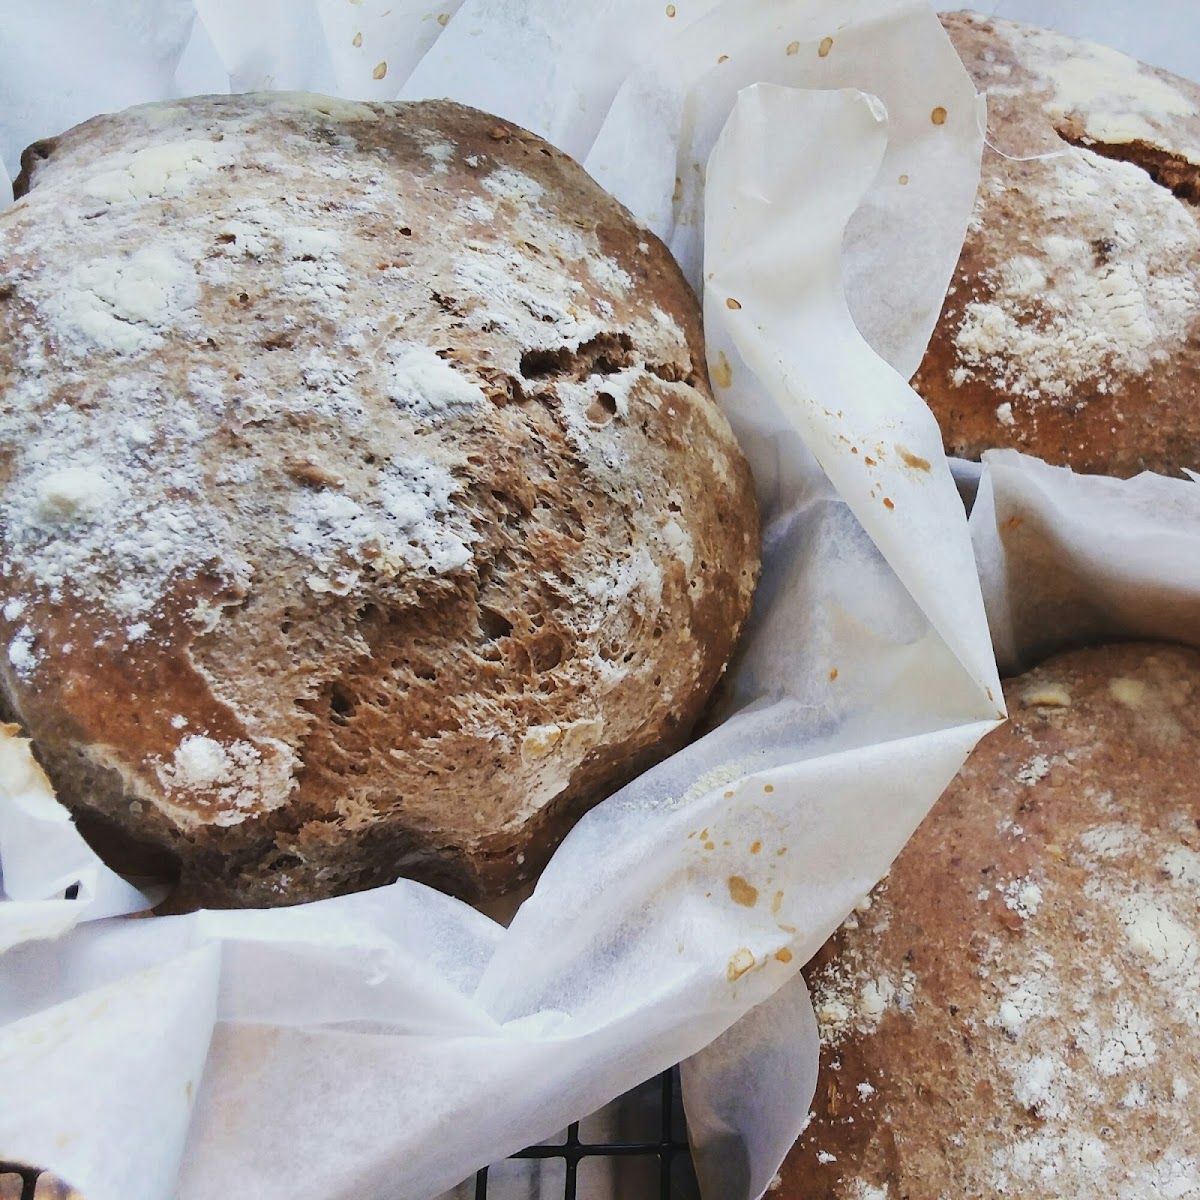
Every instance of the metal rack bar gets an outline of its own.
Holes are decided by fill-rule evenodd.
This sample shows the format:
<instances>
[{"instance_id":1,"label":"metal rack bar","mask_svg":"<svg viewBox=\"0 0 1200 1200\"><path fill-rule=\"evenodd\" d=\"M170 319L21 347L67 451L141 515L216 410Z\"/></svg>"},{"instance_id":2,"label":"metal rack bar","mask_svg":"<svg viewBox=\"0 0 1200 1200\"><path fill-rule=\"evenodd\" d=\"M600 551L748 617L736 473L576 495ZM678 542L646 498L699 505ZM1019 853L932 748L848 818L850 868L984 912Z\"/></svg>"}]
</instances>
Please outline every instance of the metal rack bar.
<instances>
[{"instance_id":1,"label":"metal rack bar","mask_svg":"<svg viewBox=\"0 0 1200 1200\"><path fill-rule=\"evenodd\" d=\"M566 1170L564 1200L577 1200L577 1174L580 1161L590 1157L605 1158L656 1157L659 1162L659 1200L670 1200L673 1164L680 1156L691 1155L685 1132L675 1136L674 1106L678 1081L677 1068L663 1073L660 1079L660 1137L655 1141L587 1143L580 1140L578 1122L569 1126L561 1143L543 1143L525 1148L510 1155L511 1159L541 1161L564 1160ZM488 1167L476 1174L475 1200L488 1200Z\"/></svg>"},{"instance_id":2,"label":"metal rack bar","mask_svg":"<svg viewBox=\"0 0 1200 1200\"><path fill-rule=\"evenodd\" d=\"M17 1175L21 1177L22 1183L21 1200L34 1200L38 1177L42 1174L41 1170L17 1163L0 1161L0 1175Z\"/></svg>"}]
</instances>

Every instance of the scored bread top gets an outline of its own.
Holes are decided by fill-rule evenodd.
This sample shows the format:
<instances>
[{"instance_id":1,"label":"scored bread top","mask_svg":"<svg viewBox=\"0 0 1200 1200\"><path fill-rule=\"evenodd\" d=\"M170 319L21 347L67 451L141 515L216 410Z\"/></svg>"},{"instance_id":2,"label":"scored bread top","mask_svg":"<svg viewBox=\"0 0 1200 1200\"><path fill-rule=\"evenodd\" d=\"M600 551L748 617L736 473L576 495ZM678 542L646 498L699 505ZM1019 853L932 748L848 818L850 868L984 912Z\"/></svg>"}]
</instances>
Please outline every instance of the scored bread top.
<instances>
[{"instance_id":1,"label":"scored bread top","mask_svg":"<svg viewBox=\"0 0 1200 1200\"><path fill-rule=\"evenodd\" d=\"M723 667L748 608L757 568L757 520L747 467L707 386L698 305L666 249L566 156L515 126L451 102L362 104L297 94L198 97L96 118L26 152L15 205L0 215L0 372L5 380L0 477L2 672L9 699L82 827L132 870L178 860L192 895L211 904L291 902L413 874L469 895L528 876L584 805L681 743Z\"/></svg>"},{"instance_id":2,"label":"scored bread top","mask_svg":"<svg viewBox=\"0 0 1200 1200\"><path fill-rule=\"evenodd\" d=\"M1128 476L1145 469L1169 473L1200 464L1200 296L1200 87L1098 45L1003 20L951 12L942 20L973 81L988 99L988 137L976 210L935 334L913 384L940 420L947 452L974 459L993 446L1014 448L1081 471Z\"/></svg>"}]
</instances>

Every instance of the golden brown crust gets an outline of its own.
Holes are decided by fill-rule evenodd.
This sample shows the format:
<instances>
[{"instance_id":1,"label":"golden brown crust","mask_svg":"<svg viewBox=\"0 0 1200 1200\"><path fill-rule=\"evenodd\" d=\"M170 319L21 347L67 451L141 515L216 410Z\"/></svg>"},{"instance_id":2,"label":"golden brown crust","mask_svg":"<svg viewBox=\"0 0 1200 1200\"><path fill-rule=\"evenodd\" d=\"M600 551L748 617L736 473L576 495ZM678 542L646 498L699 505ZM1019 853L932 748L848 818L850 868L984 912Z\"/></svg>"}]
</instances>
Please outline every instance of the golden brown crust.
<instances>
[{"instance_id":1,"label":"golden brown crust","mask_svg":"<svg viewBox=\"0 0 1200 1200\"><path fill-rule=\"evenodd\" d=\"M1200 382L1200 236L1195 220L1200 188L1200 87L1097 46L1012 22L955 12L941 18L977 87L989 97L988 135L976 212L934 336L913 383L939 419L948 453L975 459L987 448L1014 448L1081 471L1126 476L1148 469L1172 474L1200 463L1200 408L1193 402Z\"/></svg>"},{"instance_id":2,"label":"golden brown crust","mask_svg":"<svg viewBox=\"0 0 1200 1200\"><path fill-rule=\"evenodd\" d=\"M1070 1198L1200 1194L1200 915L1200 807L1195 784L1200 752L1200 652L1165 645L1123 644L1062 654L1004 687L1012 719L985 739L898 858L887 878L806 969L822 1034L821 1068L813 1116L787 1161L774 1200L920 1200L1007 1195Z\"/></svg>"},{"instance_id":3,"label":"golden brown crust","mask_svg":"<svg viewBox=\"0 0 1200 1200\"><path fill-rule=\"evenodd\" d=\"M28 156L21 199L0 218L0 369L10 381L0 482L5 690L84 831L127 870L157 871L171 857L185 876L177 904L284 904L414 876L470 898L527 880L587 806L682 743L721 672L749 606L757 565L757 519L747 467L707 387L698 305L666 249L568 158L529 133L451 102L373 105L290 95L196 98L95 118Z\"/></svg>"}]
</instances>

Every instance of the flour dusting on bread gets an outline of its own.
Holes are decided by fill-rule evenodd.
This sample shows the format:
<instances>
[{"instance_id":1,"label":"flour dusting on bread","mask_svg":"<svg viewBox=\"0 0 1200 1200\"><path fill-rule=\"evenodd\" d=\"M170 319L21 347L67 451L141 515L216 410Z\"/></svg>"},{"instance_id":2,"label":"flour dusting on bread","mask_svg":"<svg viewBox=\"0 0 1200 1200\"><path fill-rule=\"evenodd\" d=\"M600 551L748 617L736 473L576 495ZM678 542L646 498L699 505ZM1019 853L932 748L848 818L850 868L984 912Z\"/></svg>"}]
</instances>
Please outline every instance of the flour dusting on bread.
<instances>
[{"instance_id":1,"label":"flour dusting on bread","mask_svg":"<svg viewBox=\"0 0 1200 1200\"><path fill-rule=\"evenodd\" d=\"M877 889L867 912L852 914L807 972L824 1048L814 1114L784 1169L781 1193L821 1200L854 1200L864 1188L882 1188L889 1196L1032 1195L1064 1199L1200 1195L1200 1111L1191 1099L1200 1079L1200 830L1193 772L1200 747L1200 653L1182 647L1129 644L1066 653L1005 686L1011 722L985 737ZM1022 778L1023 766L1034 758L1049 765L1034 778ZM1133 710L1118 697L1136 691L1140 703Z\"/></svg>"},{"instance_id":2,"label":"flour dusting on bread","mask_svg":"<svg viewBox=\"0 0 1200 1200\"><path fill-rule=\"evenodd\" d=\"M723 667L747 611L757 569L757 522L748 471L706 383L698 306L666 250L564 155L516 127L452 103L360 104L282 94L193 98L97 118L27 152L16 204L0 216L0 369L9 382L0 422L0 582L10 703L30 727L60 791L125 854L147 843L177 857L192 885L220 903L295 901L413 873L469 895L528 877L586 805L682 743ZM530 730L559 730L538 755Z\"/></svg>"}]
</instances>

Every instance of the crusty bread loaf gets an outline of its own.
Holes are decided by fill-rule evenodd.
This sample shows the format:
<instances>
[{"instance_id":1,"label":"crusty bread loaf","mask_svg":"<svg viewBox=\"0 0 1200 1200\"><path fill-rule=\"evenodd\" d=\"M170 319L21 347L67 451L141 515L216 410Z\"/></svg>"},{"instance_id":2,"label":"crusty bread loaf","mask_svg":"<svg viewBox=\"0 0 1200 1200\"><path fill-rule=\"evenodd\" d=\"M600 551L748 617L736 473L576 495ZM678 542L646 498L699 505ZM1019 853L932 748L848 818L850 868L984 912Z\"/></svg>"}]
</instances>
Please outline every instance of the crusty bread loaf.
<instances>
[{"instance_id":1,"label":"crusty bread loaf","mask_svg":"<svg viewBox=\"0 0 1200 1200\"><path fill-rule=\"evenodd\" d=\"M954 1200L1000 1196L1070 1200L1200 1197L1200 652L1162 645L1128 644L1065 653L1005 685L1012 720L986 737L894 864L891 873L806 969L824 1042L813 1116L786 1163L773 1200Z\"/></svg>"},{"instance_id":2,"label":"crusty bread loaf","mask_svg":"<svg viewBox=\"0 0 1200 1200\"><path fill-rule=\"evenodd\" d=\"M472 899L528 879L586 806L682 744L725 664L749 606L757 568L757 517L747 467L707 386L698 305L666 249L564 154L508 123L449 102L359 104L302 94L203 97L96 118L26 152L15 205L0 215L0 376L4 381L0 474L0 607L3 690L81 828L122 870L181 873L177 904L261 905L301 901L412 876Z\"/></svg>"},{"instance_id":3,"label":"crusty bread loaf","mask_svg":"<svg viewBox=\"0 0 1200 1200\"><path fill-rule=\"evenodd\" d=\"M935 334L913 383L940 421L948 453L976 459L987 448L1011 447L1081 471L1126 476L1146 469L1169 473L1200 466L1200 187L1200 87L1102 47L1014 23L954 12L941 18L969 73L988 100L988 131L977 207Z\"/></svg>"}]
</instances>

